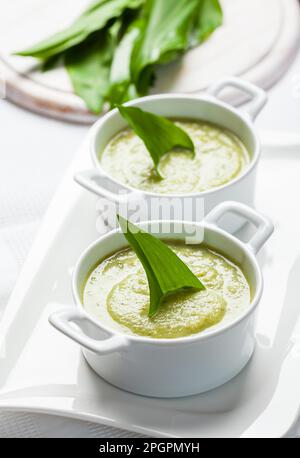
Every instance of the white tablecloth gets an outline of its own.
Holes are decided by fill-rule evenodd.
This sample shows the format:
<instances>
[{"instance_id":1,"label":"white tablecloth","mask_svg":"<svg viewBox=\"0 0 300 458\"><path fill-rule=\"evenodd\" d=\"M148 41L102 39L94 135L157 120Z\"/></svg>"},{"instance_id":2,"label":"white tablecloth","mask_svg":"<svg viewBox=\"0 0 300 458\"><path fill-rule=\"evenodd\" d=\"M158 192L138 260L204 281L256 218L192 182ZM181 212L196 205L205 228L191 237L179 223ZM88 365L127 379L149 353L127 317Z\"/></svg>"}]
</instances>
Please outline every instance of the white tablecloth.
<instances>
[{"instance_id":1,"label":"white tablecloth","mask_svg":"<svg viewBox=\"0 0 300 458\"><path fill-rule=\"evenodd\" d=\"M73 156L87 132L87 128L46 119L20 109L0 99L0 254L0 320L23 263L27 256L49 202ZM138 435L102 426L60 418L38 415L0 413L0 437L138 437ZM271 90L269 104L258 120L258 128L295 131L300 129L300 54L285 78ZM300 434L300 423L290 434L295 437Z\"/></svg>"}]
</instances>

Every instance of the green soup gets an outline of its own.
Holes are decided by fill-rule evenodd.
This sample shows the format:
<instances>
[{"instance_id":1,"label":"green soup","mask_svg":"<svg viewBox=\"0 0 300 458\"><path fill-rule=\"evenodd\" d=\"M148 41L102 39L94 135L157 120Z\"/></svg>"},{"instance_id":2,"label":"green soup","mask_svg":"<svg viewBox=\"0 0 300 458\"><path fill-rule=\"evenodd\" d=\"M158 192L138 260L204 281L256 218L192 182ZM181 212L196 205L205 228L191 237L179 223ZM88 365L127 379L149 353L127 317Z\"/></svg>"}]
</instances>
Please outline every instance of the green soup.
<instances>
[{"instance_id":1,"label":"green soup","mask_svg":"<svg viewBox=\"0 0 300 458\"><path fill-rule=\"evenodd\" d=\"M249 162L249 155L244 145L236 135L225 129L206 122L196 121L177 121L176 124L184 129L190 136L195 144L196 154L194 160L190 153L178 149L165 155L160 162L160 169L165 179L159 179L154 171L152 160L141 139L130 129L121 130L108 144L101 157L101 165L108 174L122 184L138 189L161 194L186 194L206 191L226 184L238 177L243 171Z\"/></svg>"},{"instance_id":2,"label":"green soup","mask_svg":"<svg viewBox=\"0 0 300 458\"><path fill-rule=\"evenodd\" d=\"M146 277L143 267L135 254L130 248L122 250L112 255L100 263L90 275L86 283L83 294L83 303L87 312L105 325L129 334L145 336L156 338L175 338L187 336L197 333L225 321L232 321L250 305L250 289L247 281L241 269L223 256L202 245L198 246L172 242L168 244L201 280L207 289L199 292L186 292L171 296L165 301L154 317L148 317L149 303L149 291Z\"/></svg>"}]
</instances>

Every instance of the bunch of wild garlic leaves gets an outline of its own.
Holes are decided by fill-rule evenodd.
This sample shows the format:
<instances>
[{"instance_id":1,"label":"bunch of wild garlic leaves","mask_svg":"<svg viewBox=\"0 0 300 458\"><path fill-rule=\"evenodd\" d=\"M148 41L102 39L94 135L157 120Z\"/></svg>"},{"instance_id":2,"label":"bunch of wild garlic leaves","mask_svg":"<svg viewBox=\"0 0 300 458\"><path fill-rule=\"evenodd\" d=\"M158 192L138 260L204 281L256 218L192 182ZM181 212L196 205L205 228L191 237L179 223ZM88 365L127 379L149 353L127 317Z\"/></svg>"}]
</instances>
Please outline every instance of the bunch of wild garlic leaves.
<instances>
[{"instance_id":1,"label":"bunch of wild garlic leaves","mask_svg":"<svg viewBox=\"0 0 300 458\"><path fill-rule=\"evenodd\" d=\"M101 112L105 102L109 102L110 106L123 103L131 99L147 94L154 81L156 67L176 59L187 50L205 40L222 22L223 16L219 0L95 0L89 7L71 26L30 48L17 53L18 55L35 57L42 60L44 68L50 68L58 61L62 60L69 74L75 93L83 99L90 111L97 114Z\"/></svg>"}]
</instances>

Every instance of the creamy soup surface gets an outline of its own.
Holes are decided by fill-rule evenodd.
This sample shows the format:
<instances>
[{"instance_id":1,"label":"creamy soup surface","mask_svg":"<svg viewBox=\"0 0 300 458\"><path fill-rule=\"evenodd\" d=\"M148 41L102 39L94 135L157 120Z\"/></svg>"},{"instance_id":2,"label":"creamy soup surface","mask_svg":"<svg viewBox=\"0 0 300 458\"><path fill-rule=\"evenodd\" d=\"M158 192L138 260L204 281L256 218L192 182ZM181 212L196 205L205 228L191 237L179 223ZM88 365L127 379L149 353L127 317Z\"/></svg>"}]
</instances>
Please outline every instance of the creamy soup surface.
<instances>
[{"instance_id":1,"label":"creamy soup surface","mask_svg":"<svg viewBox=\"0 0 300 458\"><path fill-rule=\"evenodd\" d=\"M101 165L108 174L122 184L138 189L161 194L188 194L206 191L226 184L238 177L249 164L249 155L246 148L239 138L231 132L223 128L206 122L186 120L184 121L176 121L176 124L185 130L193 140L196 150L196 155L194 160L191 153L178 149L163 156L160 162L160 172L164 178L160 179L154 171L152 160L141 139L129 128L123 130L113 137L104 150L101 159Z\"/></svg>"},{"instance_id":2,"label":"creamy soup surface","mask_svg":"<svg viewBox=\"0 0 300 458\"><path fill-rule=\"evenodd\" d=\"M149 302L149 290L146 276L143 267L132 249L124 249L112 255L100 263L89 276L83 292L83 303L87 312L105 325L129 334L145 336L156 338L175 338L187 336L197 333L226 321L232 321L248 307L251 301L249 284L240 268L219 254L204 246L187 245L175 242L167 243L201 280L206 287L205 291L179 293L168 298L163 304L155 316L148 318Z\"/></svg>"}]
</instances>

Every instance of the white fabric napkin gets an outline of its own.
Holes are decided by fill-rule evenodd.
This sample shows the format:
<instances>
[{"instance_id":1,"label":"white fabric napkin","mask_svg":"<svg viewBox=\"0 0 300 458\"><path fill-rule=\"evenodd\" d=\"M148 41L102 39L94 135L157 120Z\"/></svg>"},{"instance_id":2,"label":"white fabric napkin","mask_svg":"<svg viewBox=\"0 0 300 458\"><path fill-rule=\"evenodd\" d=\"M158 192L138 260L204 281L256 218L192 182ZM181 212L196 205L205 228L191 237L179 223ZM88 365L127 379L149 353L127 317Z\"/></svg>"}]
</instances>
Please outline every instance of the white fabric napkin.
<instances>
[{"instance_id":1,"label":"white fabric napkin","mask_svg":"<svg viewBox=\"0 0 300 458\"><path fill-rule=\"evenodd\" d=\"M0 416L0 438L104 438L108 439L113 438L137 438L143 436L127 431L93 423L76 420L67 419L60 417L35 414L31 414L21 413L17 414L13 413L2 413Z\"/></svg>"}]
</instances>

